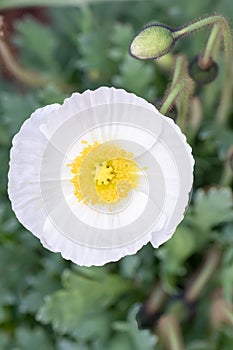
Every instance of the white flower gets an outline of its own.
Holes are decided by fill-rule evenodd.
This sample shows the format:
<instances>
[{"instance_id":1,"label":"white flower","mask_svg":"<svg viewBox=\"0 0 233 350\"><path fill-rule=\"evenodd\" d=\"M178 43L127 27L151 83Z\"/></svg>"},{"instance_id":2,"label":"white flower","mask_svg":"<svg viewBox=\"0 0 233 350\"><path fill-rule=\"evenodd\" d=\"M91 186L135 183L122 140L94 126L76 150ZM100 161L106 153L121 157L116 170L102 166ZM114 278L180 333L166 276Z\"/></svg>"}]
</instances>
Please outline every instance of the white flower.
<instances>
[{"instance_id":1,"label":"white flower","mask_svg":"<svg viewBox=\"0 0 233 350\"><path fill-rule=\"evenodd\" d=\"M153 105L142 99L121 89L102 87L94 91L87 91L82 94L76 93L64 101L64 105L54 104L37 110L25 121L18 134L14 137L10 157L9 183L8 190L13 209L19 221L39 239L44 247L54 252L61 252L62 256L80 265L102 265L111 261L116 261L125 255L134 254L144 245L150 241L153 246L157 247L169 239L182 219L188 202L193 180L193 169L194 161L184 135L172 120L160 114Z\"/></svg>"}]
</instances>

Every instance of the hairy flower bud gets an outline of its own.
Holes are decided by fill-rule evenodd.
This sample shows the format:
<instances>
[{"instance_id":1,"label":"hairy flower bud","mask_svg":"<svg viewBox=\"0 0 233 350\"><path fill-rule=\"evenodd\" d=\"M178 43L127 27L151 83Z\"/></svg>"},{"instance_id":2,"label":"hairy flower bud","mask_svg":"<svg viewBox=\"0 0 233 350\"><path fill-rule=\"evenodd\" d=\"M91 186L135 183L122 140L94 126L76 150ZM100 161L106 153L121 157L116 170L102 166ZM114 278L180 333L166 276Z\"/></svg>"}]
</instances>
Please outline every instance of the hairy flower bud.
<instances>
[{"instance_id":1,"label":"hairy flower bud","mask_svg":"<svg viewBox=\"0 0 233 350\"><path fill-rule=\"evenodd\" d=\"M202 68L199 62L200 57L196 55L189 65L189 73L191 77L194 81L200 85L204 85L212 82L217 77L218 71L218 67L217 63L212 60L211 61L206 68Z\"/></svg>"},{"instance_id":2,"label":"hairy flower bud","mask_svg":"<svg viewBox=\"0 0 233 350\"><path fill-rule=\"evenodd\" d=\"M139 59L143 60L148 59L155 59L160 57L168 53L173 47L175 43L175 39L173 37L173 31L170 27L160 24L154 24L143 28L136 36L132 41L130 47L129 51L132 56Z\"/></svg>"}]
</instances>

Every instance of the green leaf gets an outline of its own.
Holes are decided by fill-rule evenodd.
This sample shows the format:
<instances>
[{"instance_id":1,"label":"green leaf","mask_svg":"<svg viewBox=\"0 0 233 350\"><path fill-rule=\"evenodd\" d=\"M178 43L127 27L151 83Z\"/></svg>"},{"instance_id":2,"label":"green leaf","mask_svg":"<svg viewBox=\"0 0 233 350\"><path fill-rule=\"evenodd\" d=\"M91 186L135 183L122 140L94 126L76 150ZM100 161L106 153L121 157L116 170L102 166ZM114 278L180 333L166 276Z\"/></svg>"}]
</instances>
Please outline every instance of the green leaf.
<instances>
[{"instance_id":1,"label":"green leaf","mask_svg":"<svg viewBox=\"0 0 233 350\"><path fill-rule=\"evenodd\" d=\"M48 323L52 322L53 328L61 332L68 332L73 333L85 319L95 317L95 314L105 309L110 305L114 303L120 295L124 294L131 289L131 285L120 276L108 273L106 271L96 268L89 269L91 270L82 269L82 275L66 270L62 277L64 289L58 291L46 298L46 302L39 311L37 317L41 322Z\"/></svg>"},{"instance_id":2,"label":"green leaf","mask_svg":"<svg viewBox=\"0 0 233 350\"><path fill-rule=\"evenodd\" d=\"M128 335L128 334L121 333L116 335L110 340L108 347L108 350L128 350L132 348L132 344Z\"/></svg>"},{"instance_id":3,"label":"green leaf","mask_svg":"<svg viewBox=\"0 0 233 350\"><path fill-rule=\"evenodd\" d=\"M62 339L62 340L58 342L58 346L57 350L89 350L89 347L84 345L81 345L76 342L65 339Z\"/></svg>"},{"instance_id":4,"label":"green leaf","mask_svg":"<svg viewBox=\"0 0 233 350\"><path fill-rule=\"evenodd\" d=\"M141 259L140 259L139 255L135 254L136 255L127 256L121 259L120 263L121 271L122 275L127 277L131 278L135 277L135 274L140 264Z\"/></svg>"},{"instance_id":5,"label":"green leaf","mask_svg":"<svg viewBox=\"0 0 233 350\"><path fill-rule=\"evenodd\" d=\"M30 350L34 349L35 350L43 350L51 348L52 345L49 340L47 335L43 330L42 328L37 327L33 329L32 329L25 327L21 326L17 328L15 336L15 341L16 345L15 349Z\"/></svg>"},{"instance_id":6,"label":"green leaf","mask_svg":"<svg viewBox=\"0 0 233 350\"><path fill-rule=\"evenodd\" d=\"M229 246L233 246L233 233L232 235L233 229L233 224L231 221L229 224L225 225L222 232L220 238L219 236L219 240L220 240L224 243L229 247Z\"/></svg>"},{"instance_id":7,"label":"green leaf","mask_svg":"<svg viewBox=\"0 0 233 350\"><path fill-rule=\"evenodd\" d=\"M160 277L167 291L169 291L173 294L176 289L177 279L179 277L185 278L184 277L187 273L187 268L184 263L197 249L197 245L196 232L191 228L186 225L184 220L177 228L175 233L172 238L157 251L156 250L156 254L159 258L161 262L160 265Z\"/></svg>"},{"instance_id":8,"label":"green leaf","mask_svg":"<svg viewBox=\"0 0 233 350\"><path fill-rule=\"evenodd\" d=\"M110 329L109 325L113 322L107 310L106 309L104 314L100 312L96 314L94 312L90 317L88 316L83 319L83 322L80 323L77 331L75 331L72 333L75 338L76 336L77 340L87 341L97 339L101 340L105 340L109 337L110 333Z\"/></svg>"},{"instance_id":9,"label":"green leaf","mask_svg":"<svg viewBox=\"0 0 233 350\"><path fill-rule=\"evenodd\" d=\"M27 287L27 284L23 276L29 276L31 272L31 266L36 266L38 262L38 256L25 245L25 246L15 243L7 242L0 247L0 273L1 277L0 292L0 304L13 305L19 302L18 297L24 293Z\"/></svg>"},{"instance_id":10,"label":"green leaf","mask_svg":"<svg viewBox=\"0 0 233 350\"><path fill-rule=\"evenodd\" d=\"M175 233L172 238L168 241L164 248L168 250L167 255L171 260L173 258L181 262L190 257L193 252L195 251L196 245L195 239L196 239L195 235L193 234L193 230L183 224L181 224L177 229Z\"/></svg>"},{"instance_id":11,"label":"green leaf","mask_svg":"<svg viewBox=\"0 0 233 350\"><path fill-rule=\"evenodd\" d=\"M14 36L14 41L19 48L24 61L27 65L38 69L38 67L52 71L56 71L55 50L57 46L57 40L51 29L43 24L30 17L27 17L23 20L16 22L17 35Z\"/></svg>"},{"instance_id":12,"label":"green leaf","mask_svg":"<svg viewBox=\"0 0 233 350\"><path fill-rule=\"evenodd\" d=\"M30 278L29 285L27 291L21 301L19 305L19 308L20 312L25 313L32 313L32 314L36 313L38 309L44 302L44 298L49 294L50 294L56 290L60 287L60 283L49 274L44 274L44 271L39 272L41 273L36 274Z\"/></svg>"},{"instance_id":13,"label":"green leaf","mask_svg":"<svg viewBox=\"0 0 233 350\"><path fill-rule=\"evenodd\" d=\"M80 33L77 39L78 46L77 47L80 53L80 57L77 57L77 67L81 70L87 73L89 79L93 81L101 79L108 79L111 75L111 63L107 55L108 51L108 47L109 43L106 39L106 32L107 28L102 28L97 31L93 27L93 31Z\"/></svg>"},{"instance_id":14,"label":"green leaf","mask_svg":"<svg viewBox=\"0 0 233 350\"><path fill-rule=\"evenodd\" d=\"M111 36L111 41L113 45L113 46L109 51L109 56L113 59L120 62L123 58L124 59L128 52L129 44L133 35L133 30L132 25L128 24L123 24L117 23L113 28Z\"/></svg>"},{"instance_id":15,"label":"green leaf","mask_svg":"<svg viewBox=\"0 0 233 350\"><path fill-rule=\"evenodd\" d=\"M1 94L0 101L1 99L2 116L4 121L8 127L9 131L9 136L12 137L15 133L19 131L19 129L22 124L30 115L35 109L39 107L39 105L35 94L29 93L25 96L22 96L18 93L9 92L5 92Z\"/></svg>"},{"instance_id":16,"label":"green leaf","mask_svg":"<svg viewBox=\"0 0 233 350\"><path fill-rule=\"evenodd\" d=\"M149 243L136 254L101 268L81 268L64 259L58 254L53 254L42 247L39 240L25 230L16 219L7 196L7 175L12 137L35 109L51 103L61 103L69 92L51 84L44 87L30 89L16 80L9 71L1 69L0 100L0 277L0 350L107 350L152 349L160 350L162 346L151 333L138 330L131 307L137 301L146 302L156 283L160 283L169 295L161 313L172 307L175 293L182 292L200 266L202 259L211 246L221 247L222 259L212 279L192 309L192 328L189 322L181 324L187 350L232 350L232 327L225 325L218 331L212 329L209 314L211 300L217 286L227 301L232 303L232 249L233 245L232 188L228 188L225 195L220 183L228 149L233 139L233 126L231 116L225 128L216 126L213 118L224 81L224 61L219 57L219 74L217 80L207 87L196 91L203 104L203 122L193 143L196 162L193 200L183 222L179 225L174 236L159 249L154 249ZM223 0L195 2L192 7L187 0L177 2L166 0L146 1L117 1L73 0L0 0L0 7L22 6L27 4L53 6L44 10L33 9L33 17L24 13L13 20L15 31L11 31L13 12L4 14L6 26L9 30L11 48L15 58L26 69L39 72L56 80L62 80L79 92L105 85L116 85L151 101L164 95L170 75L154 62L136 60L129 56L128 51L132 39L140 28L157 20L178 28L194 18L193 14L220 12L228 15L229 19L233 19L233 0ZM202 50L209 33L208 28L180 42L176 53L187 55L189 61ZM207 190L216 185L215 194ZM66 268L73 268L67 273L62 274ZM43 317L40 324L37 319L38 315ZM187 119L187 130L191 127ZM45 17L46 21L37 22Z\"/></svg>"},{"instance_id":17,"label":"green leaf","mask_svg":"<svg viewBox=\"0 0 233 350\"><path fill-rule=\"evenodd\" d=\"M157 340L156 336L151 334L148 330L139 330L137 324L136 319L136 315L139 309L138 305L134 305L130 311L129 312L127 322L115 322L114 325L114 329L127 334L130 340L131 344L131 348L138 350L144 349L145 350L154 350Z\"/></svg>"},{"instance_id":18,"label":"green leaf","mask_svg":"<svg viewBox=\"0 0 233 350\"><path fill-rule=\"evenodd\" d=\"M113 77L112 81L115 86L120 87L125 89L149 100L155 98L155 88L151 85L153 81L154 74L154 70L153 66L147 63L136 60L129 56L126 56L124 60L121 64L119 74ZM136 78L140 75L140 79Z\"/></svg>"},{"instance_id":19,"label":"green leaf","mask_svg":"<svg viewBox=\"0 0 233 350\"><path fill-rule=\"evenodd\" d=\"M213 350L212 344L208 344L210 343L206 341L201 341L202 340L198 341L195 341L190 343L190 344L187 348L187 350Z\"/></svg>"},{"instance_id":20,"label":"green leaf","mask_svg":"<svg viewBox=\"0 0 233 350\"><path fill-rule=\"evenodd\" d=\"M6 350L10 349L11 339L10 335L6 333L5 332L0 330L0 349L2 350Z\"/></svg>"},{"instance_id":21,"label":"green leaf","mask_svg":"<svg viewBox=\"0 0 233 350\"><path fill-rule=\"evenodd\" d=\"M233 135L233 131L225 126L224 126L219 127L214 124L213 125L209 125L204 128L200 133L200 138L205 141L206 141L208 147L209 146L213 143L215 147L218 151L218 154L220 159L224 160L226 159L226 155L229 149L232 145Z\"/></svg>"},{"instance_id":22,"label":"green leaf","mask_svg":"<svg viewBox=\"0 0 233 350\"><path fill-rule=\"evenodd\" d=\"M191 211L191 215L188 217L188 221L203 231L208 231L213 227L219 224L232 221L233 219L233 204L232 193L230 188L211 188L207 193L202 189L197 190L194 200L194 205Z\"/></svg>"}]
</instances>

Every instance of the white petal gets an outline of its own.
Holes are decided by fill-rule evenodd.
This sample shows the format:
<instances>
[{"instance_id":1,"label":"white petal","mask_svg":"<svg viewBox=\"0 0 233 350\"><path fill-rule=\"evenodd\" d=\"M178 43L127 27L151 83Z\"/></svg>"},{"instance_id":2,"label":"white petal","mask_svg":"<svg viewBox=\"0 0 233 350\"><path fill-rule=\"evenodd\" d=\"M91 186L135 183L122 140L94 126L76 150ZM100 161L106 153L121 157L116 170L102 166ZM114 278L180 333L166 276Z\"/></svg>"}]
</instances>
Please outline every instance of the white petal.
<instances>
[{"instance_id":1,"label":"white petal","mask_svg":"<svg viewBox=\"0 0 233 350\"><path fill-rule=\"evenodd\" d=\"M132 93L129 93L122 89L118 89L105 87L100 87L94 91L88 90L81 94L77 93L73 93L70 98L65 99L64 103L60 108L55 114L53 119L51 118L46 125L41 126L41 129L48 138L52 136L59 127L64 124L65 121L78 115L80 112L85 111L92 109L93 116L95 116L96 106L105 106L104 111L111 114L111 121L114 121L114 117L118 122L118 118L127 111L128 105L137 106L152 112L153 113L158 112L154 106L143 99L139 97ZM112 114L112 105L117 103L120 107L120 115L117 114L115 115ZM129 120L131 116L129 113L126 118L123 116L125 122ZM100 122L97 117L97 122L99 125Z\"/></svg>"},{"instance_id":2,"label":"white petal","mask_svg":"<svg viewBox=\"0 0 233 350\"><path fill-rule=\"evenodd\" d=\"M154 248L157 248L162 244L171 238L175 231L175 230L168 232L167 232L164 227L162 230L157 232L153 234L152 235L151 243Z\"/></svg>"},{"instance_id":3,"label":"white petal","mask_svg":"<svg viewBox=\"0 0 233 350\"><path fill-rule=\"evenodd\" d=\"M170 239L176 228L183 218L189 202L189 193L191 192L193 180L193 174L194 160L191 153L191 147L187 144L185 136L182 133L180 129L171 119L164 117L163 122L163 129L160 135L160 142L166 145L167 151L173 162L176 169L177 175L172 179L174 175L174 171L166 171L165 179L167 183L166 190L167 199L165 209L164 209L167 217L167 221L162 231L158 232L153 232L151 242L154 247L156 247ZM160 164L165 163L161 160Z\"/></svg>"},{"instance_id":4,"label":"white petal","mask_svg":"<svg viewBox=\"0 0 233 350\"><path fill-rule=\"evenodd\" d=\"M61 252L62 256L81 265L99 265L120 259L124 255L133 254L149 241L156 247L168 239L174 231L176 226L182 219L192 182L193 161L190 149L178 127L166 117L161 116L153 106L144 100L121 89L103 87L93 91L87 91L82 94L75 93L70 98L65 100L63 105L52 105L36 111L24 124L14 139L11 154L9 177L9 194L13 208L20 222L37 236L45 247L56 252ZM141 183L126 201L116 206L114 210L99 210L78 202L73 193L73 186L70 180L72 176L66 165L75 158L83 148L82 139L91 142L115 142L121 147L134 154L135 160L142 169Z\"/></svg>"},{"instance_id":5,"label":"white petal","mask_svg":"<svg viewBox=\"0 0 233 350\"><path fill-rule=\"evenodd\" d=\"M39 237L43 228L43 223L46 219L47 214L44 209L40 193L40 168L41 158L47 141L39 129L40 125L46 122L49 114L61 106L58 104L53 104L36 110L29 119L24 122L19 132L12 141L13 145L10 152L9 172L8 177L8 194L12 204L12 207L19 221L29 230L38 237Z\"/></svg>"},{"instance_id":6,"label":"white petal","mask_svg":"<svg viewBox=\"0 0 233 350\"><path fill-rule=\"evenodd\" d=\"M105 249L93 248L95 247L90 248L87 246L83 246L72 241L63 236L52 226L50 221L48 220L45 225L45 231L49 231L49 236L48 235L41 238L41 242L44 247L54 252L60 252L64 259L70 260L75 263L81 266L101 266L109 262L114 262L125 256L134 254L150 241L151 236L150 234L144 235L137 241L133 242L126 246L112 249L110 248ZM46 242L49 237L50 242L50 243Z\"/></svg>"},{"instance_id":7,"label":"white petal","mask_svg":"<svg viewBox=\"0 0 233 350\"><path fill-rule=\"evenodd\" d=\"M176 206L171 216L166 228L169 232L175 229L176 226L180 223L183 218L185 211L189 201L189 193L191 192L193 181L193 176L194 158L192 157L191 148L187 143L184 135L181 131L179 127L169 118L165 118L164 120L166 127L163 127L163 130L160 136L161 141L165 143L169 150L169 152L174 159L178 170L179 176L179 182L180 188L179 195ZM176 138L174 133L174 129L176 133Z\"/></svg>"}]
</instances>

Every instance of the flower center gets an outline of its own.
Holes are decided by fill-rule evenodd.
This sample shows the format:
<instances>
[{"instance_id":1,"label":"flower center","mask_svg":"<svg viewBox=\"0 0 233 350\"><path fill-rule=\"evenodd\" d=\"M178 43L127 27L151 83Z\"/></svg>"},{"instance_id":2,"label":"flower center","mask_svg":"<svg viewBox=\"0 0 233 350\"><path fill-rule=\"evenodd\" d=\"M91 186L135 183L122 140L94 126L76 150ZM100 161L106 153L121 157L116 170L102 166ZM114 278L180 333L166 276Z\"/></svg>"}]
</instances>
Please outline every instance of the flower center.
<instances>
[{"instance_id":1,"label":"flower center","mask_svg":"<svg viewBox=\"0 0 233 350\"><path fill-rule=\"evenodd\" d=\"M130 190L137 186L139 174L139 167L131 158L133 157L132 153L127 152L123 149L114 144L107 143L101 144L96 142L92 145L87 145L74 160L75 161L67 166L71 166L71 172L75 175L71 180L74 186L74 194L78 200L86 204L90 203L91 205L99 204L103 205L116 203L128 196Z\"/></svg>"},{"instance_id":2,"label":"flower center","mask_svg":"<svg viewBox=\"0 0 233 350\"><path fill-rule=\"evenodd\" d=\"M99 169L96 171L95 178L96 184L101 186L102 185L108 185L110 181L111 183L114 177L115 177L114 170L113 166L109 165L110 161L109 162L105 162L104 164L99 165Z\"/></svg>"},{"instance_id":3,"label":"flower center","mask_svg":"<svg viewBox=\"0 0 233 350\"><path fill-rule=\"evenodd\" d=\"M96 172L95 177L95 182L96 190L99 196L104 202L109 203L114 203L127 196L131 188L135 188L137 184L138 176L138 168L136 164L131 160L124 158L115 158L107 161L99 167Z\"/></svg>"}]
</instances>

